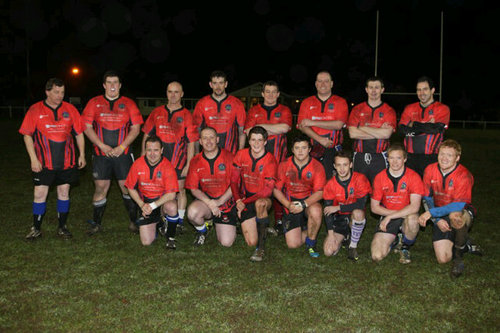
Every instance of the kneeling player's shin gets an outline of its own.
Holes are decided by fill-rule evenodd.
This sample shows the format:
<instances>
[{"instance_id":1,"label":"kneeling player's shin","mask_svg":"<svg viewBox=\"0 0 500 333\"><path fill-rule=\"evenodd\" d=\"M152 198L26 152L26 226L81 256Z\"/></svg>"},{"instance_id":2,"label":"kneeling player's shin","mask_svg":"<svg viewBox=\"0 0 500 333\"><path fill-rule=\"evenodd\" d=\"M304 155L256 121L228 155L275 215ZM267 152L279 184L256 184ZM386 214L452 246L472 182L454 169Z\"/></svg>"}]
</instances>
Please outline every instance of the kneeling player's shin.
<instances>
[{"instance_id":1,"label":"kneeling player's shin","mask_svg":"<svg viewBox=\"0 0 500 333\"><path fill-rule=\"evenodd\" d=\"M129 216L130 221L135 223L135 222L137 218L137 205L128 194L122 194L123 201L126 208L127 212Z\"/></svg>"},{"instance_id":2,"label":"kneeling player's shin","mask_svg":"<svg viewBox=\"0 0 500 333\"><path fill-rule=\"evenodd\" d=\"M364 229L366 223L366 219L365 219L361 221L357 221L353 220L352 222L351 233L351 241L349 247L353 248L357 248L357 245L360 239L362 233Z\"/></svg>"},{"instance_id":3,"label":"kneeling player's shin","mask_svg":"<svg viewBox=\"0 0 500 333\"><path fill-rule=\"evenodd\" d=\"M264 217L266 218L256 218L257 225L258 239L257 248L262 249L264 249L267 232L266 229L269 224L269 220L268 217Z\"/></svg>"},{"instance_id":4,"label":"kneeling player's shin","mask_svg":"<svg viewBox=\"0 0 500 333\"><path fill-rule=\"evenodd\" d=\"M179 215L173 216L166 215L167 224L167 228L166 233L165 235L167 239L171 238L175 238L177 225L179 217L177 216Z\"/></svg>"}]
</instances>

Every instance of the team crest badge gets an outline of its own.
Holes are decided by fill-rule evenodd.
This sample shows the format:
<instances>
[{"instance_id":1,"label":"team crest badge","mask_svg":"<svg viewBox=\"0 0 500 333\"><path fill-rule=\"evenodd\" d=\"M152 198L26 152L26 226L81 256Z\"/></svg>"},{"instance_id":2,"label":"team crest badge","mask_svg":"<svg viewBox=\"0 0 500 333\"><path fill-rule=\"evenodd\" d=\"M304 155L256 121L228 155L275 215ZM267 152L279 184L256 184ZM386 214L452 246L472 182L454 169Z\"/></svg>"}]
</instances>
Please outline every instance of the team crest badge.
<instances>
[{"instance_id":1,"label":"team crest badge","mask_svg":"<svg viewBox=\"0 0 500 333\"><path fill-rule=\"evenodd\" d=\"M183 118L182 117L178 117L176 121L178 122L176 123L182 123L183 122Z\"/></svg>"},{"instance_id":2,"label":"team crest badge","mask_svg":"<svg viewBox=\"0 0 500 333\"><path fill-rule=\"evenodd\" d=\"M232 106L228 104L228 105L225 106L225 110L228 112L230 112L232 110Z\"/></svg>"},{"instance_id":3,"label":"team crest badge","mask_svg":"<svg viewBox=\"0 0 500 333\"><path fill-rule=\"evenodd\" d=\"M62 113L62 117L65 118L69 118L69 113L65 111Z\"/></svg>"},{"instance_id":4,"label":"team crest badge","mask_svg":"<svg viewBox=\"0 0 500 333\"><path fill-rule=\"evenodd\" d=\"M224 171L226 169L225 164L221 163L222 164L219 164L218 168L220 171Z\"/></svg>"},{"instance_id":5,"label":"team crest badge","mask_svg":"<svg viewBox=\"0 0 500 333\"><path fill-rule=\"evenodd\" d=\"M430 110L429 111L429 115L433 115L434 113L432 109Z\"/></svg>"},{"instance_id":6,"label":"team crest badge","mask_svg":"<svg viewBox=\"0 0 500 333\"><path fill-rule=\"evenodd\" d=\"M125 104L121 103L119 105L120 110L121 109L125 109Z\"/></svg>"},{"instance_id":7,"label":"team crest badge","mask_svg":"<svg viewBox=\"0 0 500 333\"><path fill-rule=\"evenodd\" d=\"M383 118L384 114L383 112L379 112L379 118Z\"/></svg>"},{"instance_id":8,"label":"team crest badge","mask_svg":"<svg viewBox=\"0 0 500 333\"><path fill-rule=\"evenodd\" d=\"M449 183L449 188L453 187L453 180L450 180Z\"/></svg>"},{"instance_id":9,"label":"team crest badge","mask_svg":"<svg viewBox=\"0 0 500 333\"><path fill-rule=\"evenodd\" d=\"M281 112L276 112L275 115L276 118L280 118L281 116Z\"/></svg>"},{"instance_id":10,"label":"team crest badge","mask_svg":"<svg viewBox=\"0 0 500 333\"><path fill-rule=\"evenodd\" d=\"M407 188L407 185L404 181L401 186L402 191L403 190Z\"/></svg>"},{"instance_id":11,"label":"team crest badge","mask_svg":"<svg viewBox=\"0 0 500 333\"><path fill-rule=\"evenodd\" d=\"M259 167L259 172L262 172L263 171L263 167L265 166L261 165Z\"/></svg>"},{"instance_id":12,"label":"team crest badge","mask_svg":"<svg viewBox=\"0 0 500 333\"><path fill-rule=\"evenodd\" d=\"M349 194L352 195L354 194L354 189L352 186L349 190Z\"/></svg>"},{"instance_id":13,"label":"team crest badge","mask_svg":"<svg viewBox=\"0 0 500 333\"><path fill-rule=\"evenodd\" d=\"M331 103L329 104L328 105L328 110L333 110L334 109L334 105L335 104Z\"/></svg>"},{"instance_id":14,"label":"team crest badge","mask_svg":"<svg viewBox=\"0 0 500 333\"><path fill-rule=\"evenodd\" d=\"M307 179L311 179L312 177L312 173L311 172L307 172L306 177Z\"/></svg>"},{"instance_id":15,"label":"team crest badge","mask_svg":"<svg viewBox=\"0 0 500 333\"><path fill-rule=\"evenodd\" d=\"M156 176L158 177L156 178L161 178L162 176L162 175L161 171L158 171Z\"/></svg>"}]
</instances>

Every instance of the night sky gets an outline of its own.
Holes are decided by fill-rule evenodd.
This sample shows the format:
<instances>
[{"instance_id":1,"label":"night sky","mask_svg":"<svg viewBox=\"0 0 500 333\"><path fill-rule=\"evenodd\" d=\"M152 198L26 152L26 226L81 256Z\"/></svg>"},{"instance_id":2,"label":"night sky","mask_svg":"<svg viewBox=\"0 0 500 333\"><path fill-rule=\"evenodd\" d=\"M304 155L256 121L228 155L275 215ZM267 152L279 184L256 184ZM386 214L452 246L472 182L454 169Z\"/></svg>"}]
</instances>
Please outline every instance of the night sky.
<instances>
[{"instance_id":1,"label":"night sky","mask_svg":"<svg viewBox=\"0 0 500 333\"><path fill-rule=\"evenodd\" d=\"M101 78L104 71L111 68L123 73L122 93L131 97L164 96L166 82L178 79L184 86L185 96L197 98L209 93L208 76L213 69L223 69L229 76L229 91L272 79L280 83L282 92L303 97L313 94L315 74L320 70L328 70L333 74L335 83L334 91L354 104L364 100L364 79L374 74L376 9L380 14L378 74L386 81L386 91L414 92L416 79L423 74L433 77L438 85L441 9L444 13L443 101L452 107L452 119L498 119L497 86L486 82L496 81L500 73L496 59L500 53L498 30L500 11L494 1L465 0L424 1L420 0L400 1L355 0L351 1L279 1L264 0L242 1L85 1L72 0L68 1L1 1L1 43L2 57L0 79L0 104L30 103L43 98L43 87L48 77L58 76L66 81L67 96L79 96L86 100L102 92ZM394 105L399 113L401 105L416 100L416 96L404 97L384 96L385 100ZM78 66L82 72L77 78L70 74L71 66Z\"/></svg>"}]
</instances>

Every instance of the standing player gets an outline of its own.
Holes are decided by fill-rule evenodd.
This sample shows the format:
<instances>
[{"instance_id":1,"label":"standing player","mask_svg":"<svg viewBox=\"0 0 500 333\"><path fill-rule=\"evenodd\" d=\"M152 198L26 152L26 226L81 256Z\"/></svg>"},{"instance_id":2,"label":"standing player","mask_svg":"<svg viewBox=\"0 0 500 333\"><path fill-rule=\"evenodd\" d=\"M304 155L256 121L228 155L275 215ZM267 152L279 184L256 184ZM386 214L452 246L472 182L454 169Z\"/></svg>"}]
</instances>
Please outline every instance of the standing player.
<instances>
[{"instance_id":1,"label":"standing player","mask_svg":"<svg viewBox=\"0 0 500 333\"><path fill-rule=\"evenodd\" d=\"M245 123L246 115L243 103L237 98L226 93L226 89L228 84L226 74L221 71L215 71L211 73L209 84L213 91L211 95L208 95L199 100L195 107L193 114L194 122L195 126L200 130L208 126L212 127L217 131L219 138L219 147L227 150L235 154L236 151L244 148L246 136L243 129Z\"/></svg>"},{"instance_id":2,"label":"standing player","mask_svg":"<svg viewBox=\"0 0 500 333\"><path fill-rule=\"evenodd\" d=\"M297 121L298 125L298 129L312 139L313 145L311 155L321 161L324 167L327 179L330 179L333 175L333 164L335 152L342 150L343 135L342 130L348 118L348 109L346 101L341 97L332 94L333 82L330 73L323 71L317 74L315 85L317 90L317 95L306 98L301 104Z\"/></svg>"},{"instance_id":3,"label":"standing player","mask_svg":"<svg viewBox=\"0 0 500 333\"><path fill-rule=\"evenodd\" d=\"M262 95L264 100L262 104L256 105L250 109L245 122L245 131L248 135L250 129L257 125L263 127L268 132L269 136L267 142L266 149L273 154L278 164L287 157L287 139L286 134L290 131L292 124L292 114L288 107L278 103L278 99L280 95L278 84L273 81L268 81L263 84ZM269 233L276 235L282 231L282 226L283 208L277 200L273 200L273 205L275 217L275 228L268 228Z\"/></svg>"},{"instance_id":4,"label":"standing player","mask_svg":"<svg viewBox=\"0 0 500 333\"><path fill-rule=\"evenodd\" d=\"M418 213L422 196L424 192L423 184L419 175L414 171L405 166L406 159L406 152L400 143L389 146L388 153L388 158L389 168L380 172L375 178L373 182L373 194L371 200L371 211L381 216L376 232L371 245L372 260L379 262L389 254L391 245L400 231L401 230L403 234L402 243L402 248L400 252L400 263L407 264L411 262L410 247L415 241L419 230Z\"/></svg>"},{"instance_id":5,"label":"standing player","mask_svg":"<svg viewBox=\"0 0 500 333\"><path fill-rule=\"evenodd\" d=\"M452 277L459 277L464 271L463 253L467 251L477 254L482 253L473 251L467 246L468 232L475 216L475 208L471 205L474 180L472 175L463 165L459 164L462 150L460 144L454 140L447 139L439 146L438 155L438 162L428 166L424 173L425 199L430 209L419 216L419 224L424 227L429 219L433 219L433 245L436 257L439 263L446 263L454 259L451 273Z\"/></svg>"},{"instance_id":6,"label":"standing player","mask_svg":"<svg viewBox=\"0 0 500 333\"><path fill-rule=\"evenodd\" d=\"M351 154L345 151L341 151L335 156L335 160L334 166L336 170L336 176L329 180L325 186L323 194L325 221L328 233L324 243L324 252L326 256L332 256L337 254L343 242L350 240L348 251L348 258L355 261L359 259L357 251L357 246L366 223L365 212L365 205L371 191L370 183L364 175L357 172L352 172L352 161Z\"/></svg>"},{"instance_id":7,"label":"standing player","mask_svg":"<svg viewBox=\"0 0 500 333\"><path fill-rule=\"evenodd\" d=\"M205 127L200 134L200 144L203 150L192 159L186 181L186 188L191 190L194 199L189 206L187 214L189 220L197 230L197 234L194 246L200 246L204 244L207 233L206 220L213 219L218 240L224 247L229 247L233 244L236 237L236 216L232 215L232 210L234 203L230 186L232 171L233 155L226 150L218 147L218 139L217 132L212 127Z\"/></svg>"},{"instance_id":8,"label":"standing player","mask_svg":"<svg viewBox=\"0 0 500 333\"><path fill-rule=\"evenodd\" d=\"M25 239L32 240L42 237L41 228L42 220L46 211L46 200L50 186L54 183L57 187L58 235L66 239L72 237L71 232L67 229L66 225L70 204L69 194L70 190L70 185L78 180L78 172L76 168L80 169L85 166L85 145L83 133L84 128L78 111L74 106L63 101L65 89L63 81L57 78L52 78L47 81L45 88L46 99L31 106L27 112L19 131L23 136L24 141L31 163L31 169L33 173L34 192L33 211L33 226ZM73 136L75 136L79 154L78 162L76 159Z\"/></svg>"},{"instance_id":9,"label":"standing player","mask_svg":"<svg viewBox=\"0 0 500 333\"><path fill-rule=\"evenodd\" d=\"M386 151L389 144L389 139L396 127L396 114L393 108L381 101L381 96L384 91L384 85L382 80L377 77L372 77L366 80L366 86L365 90L368 97L367 101L359 104L354 107L351 113L347 124L349 132L350 138L354 140L353 147L354 152L353 163L353 170L364 174L372 183L374 178L378 173L386 168Z\"/></svg>"},{"instance_id":10,"label":"standing player","mask_svg":"<svg viewBox=\"0 0 500 333\"><path fill-rule=\"evenodd\" d=\"M141 209L143 215L138 220L139 230L141 241L143 245L150 245L156 238L156 226L162 219L162 212L166 214L167 224L166 236L167 240L166 245L167 249L171 249L175 250L175 233L177 225L177 219L173 218L177 215L177 203L175 199L178 188L178 184L175 170L167 159L163 155L162 141L157 136L150 136L145 143L145 155L136 160L131 167L125 183L131 197Z\"/></svg>"},{"instance_id":11,"label":"standing player","mask_svg":"<svg viewBox=\"0 0 500 333\"><path fill-rule=\"evenodd\" d=\"M198 133L196 128L193 124L191 112L182 106L181 101L183 94L182 84L174 81L169 84L166 91L168 101L167 105L161 106L154 109L146 121L142 129L144 133L142 144L142 155L145 155L145 143L148 137L155 135L159 137L162 143L163 150L163 154L172 164L176 171L179 184L179 192L177 198L179 216L178 219L179 226L181 226L184 218L187 201L186 193L184 187L185 180L188 170L190 161L194 155L194 146L195 142L198 138Z\"/></svg>"},{"instance_id":12,"label":"standing player","mask_svg":"<svg viewBox=\"0 0 500 333\"><path fill-rule=\"evenodd\" d=\"M444 132L448 127L450 116L450 110L446 105L434 100L433 95L435 91L435 87L433 81L429 78L424 76L418 79L416 89L419 102L411 104L405 107L399 123L400 130L405 136L404 142L406 150L408 151L408 159L407 166L416 171L423 177L424 170L428 165L436 162L438 147L443 140Z\"/></svg>"},{"instance_id":13,"label":"standing player","mask_svg":"<svg viewBox=\"0 0 500 333\"><path fill-rule=\"evenodd\" d=\"M268 212L272 205L270 197L274 187L276 177L277 165L274 156L265 149L268 134L266 130L259 126L254 126L249 133L249 148L238 151L233 161L233 168L231 180L231 188L233 196L236 202L236 213L241 222L241 229L246 242L250 246L257 246L250 260L255 261L262 261L265 249L265 244L266 228L269 223L268 216Z\"/></svg>"},{"instance_id":14,"label":"standing player","mask_svg":"<svg viewBox=\"0 0 500 333\"><path fill-rule=\"evenodd\" d=\"M124 185L128 172L133 162L133 157L130 146L140 132L140 127L143 122L142 116L134 101L126 97L120 95L121 83L119 75L113 71L107 71L103 77L104 94L93 98L87 103L82 116L86 126L85 134L94 145L93 168L95 191L93 197L93 219L89 221L90 227L87 233L93 235L101 230L101 223L107 201L106 197L109 190L113 173L117 180L122 194L123 200L129 216L129 230L136 232L137 206L130 197L127 189Z\"/></svg>"},{"instance_id":15,"label":"standing player","mask_svg":"<svg viewBox=\"0 0 500 333\"><path fill-rule=\"evenodd\" d=\"M310 140L307 136L302 135L294 137L292 144L292 153L293 155L279 165L277 179L275 187L273 191L275 198L281 202L286 210L286 214L284 218L284 226L286 243L289 248L297 248L301 246L305 243L309 255L313 258L319 257L319 253L316 249L317 237L318 232L321 226L322 218L322 207L319 202L322 198L323 192L323 188L326 182L326 178L324 170L320 162L310 156L311 147Z\"/></svg>"}]
</instances>

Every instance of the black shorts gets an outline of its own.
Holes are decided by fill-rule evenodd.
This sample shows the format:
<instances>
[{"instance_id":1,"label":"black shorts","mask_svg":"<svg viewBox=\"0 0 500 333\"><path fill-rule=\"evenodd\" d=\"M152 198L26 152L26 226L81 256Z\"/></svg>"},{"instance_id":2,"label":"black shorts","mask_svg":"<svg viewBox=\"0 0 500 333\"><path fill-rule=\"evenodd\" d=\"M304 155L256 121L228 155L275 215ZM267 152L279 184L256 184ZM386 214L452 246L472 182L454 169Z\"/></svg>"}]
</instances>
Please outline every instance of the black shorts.
<instances>
[{"instance_id":1,"label":"black shorts","mask_svg":"<svg viewBox=\"0 0 500 333\"><path fill-rule=\"evenodd\" d=\"M423 177L424 171L427 166L433 163L437 162L437 154L418 154L408 153L408 155L406 165L409 168L415 171L422 177Z\"/></svg>"},{"instance_id":2,"label":"black shorts","mask_svg":"<svg viewBox=\"0 0 500 333\"><path fill-rule=\"evenodd\" d=\"M289 213L284 215L283 218L283 225L284 231L285 233L289 231L299 227L303 230L307 230L307 223L308 219L304 209L301 213L295 214Z\"/></svg>"},{"instance_id":3,"label":"black shorts","mask_svg":"<svg viewBox=\"0 0 500 333\"><path fill-rule=\"evenodd\" d=\"M333 214L325 216L325 224L326 222L327 231L332 229L334 233L337 233L343 235L346 239L350 234L351 232L349 224L350 222L349 215L339 214Z\"/></svg>"},{"instance_id":4,"label":"black shorts","mask_svg":"<svg viewBox=\"0 0 500 333\"><path fill-rule=\"evenodd\" d=\"M75 184L79 179L79 173L77 168L73 168L62 170L50 170L45 168L38 172L32 172L34 186L39 186L43 185L47 186L56 185L56 186L66 184Z\"/></svg>"},{"instance_id":5,"label":"black shorts","mask_svg":"<svg viewBox=\"0 0 500 333\"><path fill-rule=\"evenodd\" d=\"M213 223L218 224L232 225L235 226L237 225L237 212L235 208L228 211L222 211L221 209L221 215L220 217L214 216L212 217Z\"/></svg>"},{"instance_id":6,"label":"black shorts","mask_svg":"<svg viewBox=\"0 0 500 333\"><path fill-rule=\"evenodd\" d=\"M433 242L445 239L449 240L453 242L454 242L455 238L455 232L453 228L451 231L446 232L442 232L437 225L438 224L434 224L433 227L433 231L432 240ZM470 206L466 206L466 208L472 207L472 211L469 209L464 210L467 211L471 217L472 222L476 213L474 208L469 205ZM450 215L442 217L437 219L441 219L445 220L450 226L450 220L449 216Z\"/></svg>"},{"instance_id":7,"label":"black shorts","mask_svg":"<svg viewBox=\"0 0 500 333\"><path fill-rule=\"evenodd\" d=\"M240 223L241 222L243 222L249 219L256 217L256 213L255 202L251 202L253 203L246 204L245 208L241 213ZM235 204L234 209L237 217L237 209Z\"/></svg>"},{"instance_id":8,"label":"black shorts","mask_svg":"<svg viewBox=\"0 0 500 333\"><path fill-rule=\"evenodd\" d=\"M161 222L162 216L161 212L162 208L161 207L157 207L157 208L153 210L151 214L149 216L145 217L141 215L137 221L136 222L137 226L152 224ZM159 198L154 199L144 198L144 202L146 203L150 203L155 201Z\"/></svg>"},{"instance_id":9,"label":"black shorts","mask_svg":"<svg viewBox=\"0 0 500 333\"><path fill-rule=\"evenodd\" d=\"M182 172L182 169L175 169L176 173L176 174L178 181L181 180L187 179L186 178L185 176L181 176Z\"/></svg>"},{"instance_id":10,"label":"black shorts","mask_svg":"<svg viewBox=\"0 0 500 333\"><path fill-rule=\"evenodd\" d=\"M376 228L375 233L381 232L382 233L389 233L397 236L400 231L401 231L404 220L404 218L391 219L387 225L386 227L386 231L385 232L381 230L379 228L381 220L385 217L381 216L379 221L377 224Z\"/></svg>"},{"instance_id":11,"label":"black shorts","mask_svg":"<svg viewBox=\"0 0 500 333\"><path fill-rule=\"evenodd\" d=\"M134 161L133 155L131 153L127 154L123 154L118 157L97 156L93 156L93 176L95 180L111 180L114 175L117 180L125 180L132 165Z\"/></svg>"},{"instance_id":12,"label":"black shorts","mask_svg":"<svg viewBox=\"0 0 500 333\"><path fill-rule=\"evenodd\" d=\"M386 169L388 165L387 162L387 152L379 153L365 153L355 152L353 158L353 171L359 172L365 175L372 184L373 180L377 174Z\"/></svg>"},{"instance_id":13,"label":"black shorts","mask_svg":"<svg viewBox=\"0 0 500 333\"><path fill-rule=\"evenodd\" d=\"M316 157L317 160L321 162L325 171L327 181L328 180L333 177L336 173L334 166L334 159L337 152L342 151L342 146L340 145L330 148L325 148L316 142L314 142L313 150L315 148L315 155L312 154L310 155Z\"/></svg>"}]
</instances>

